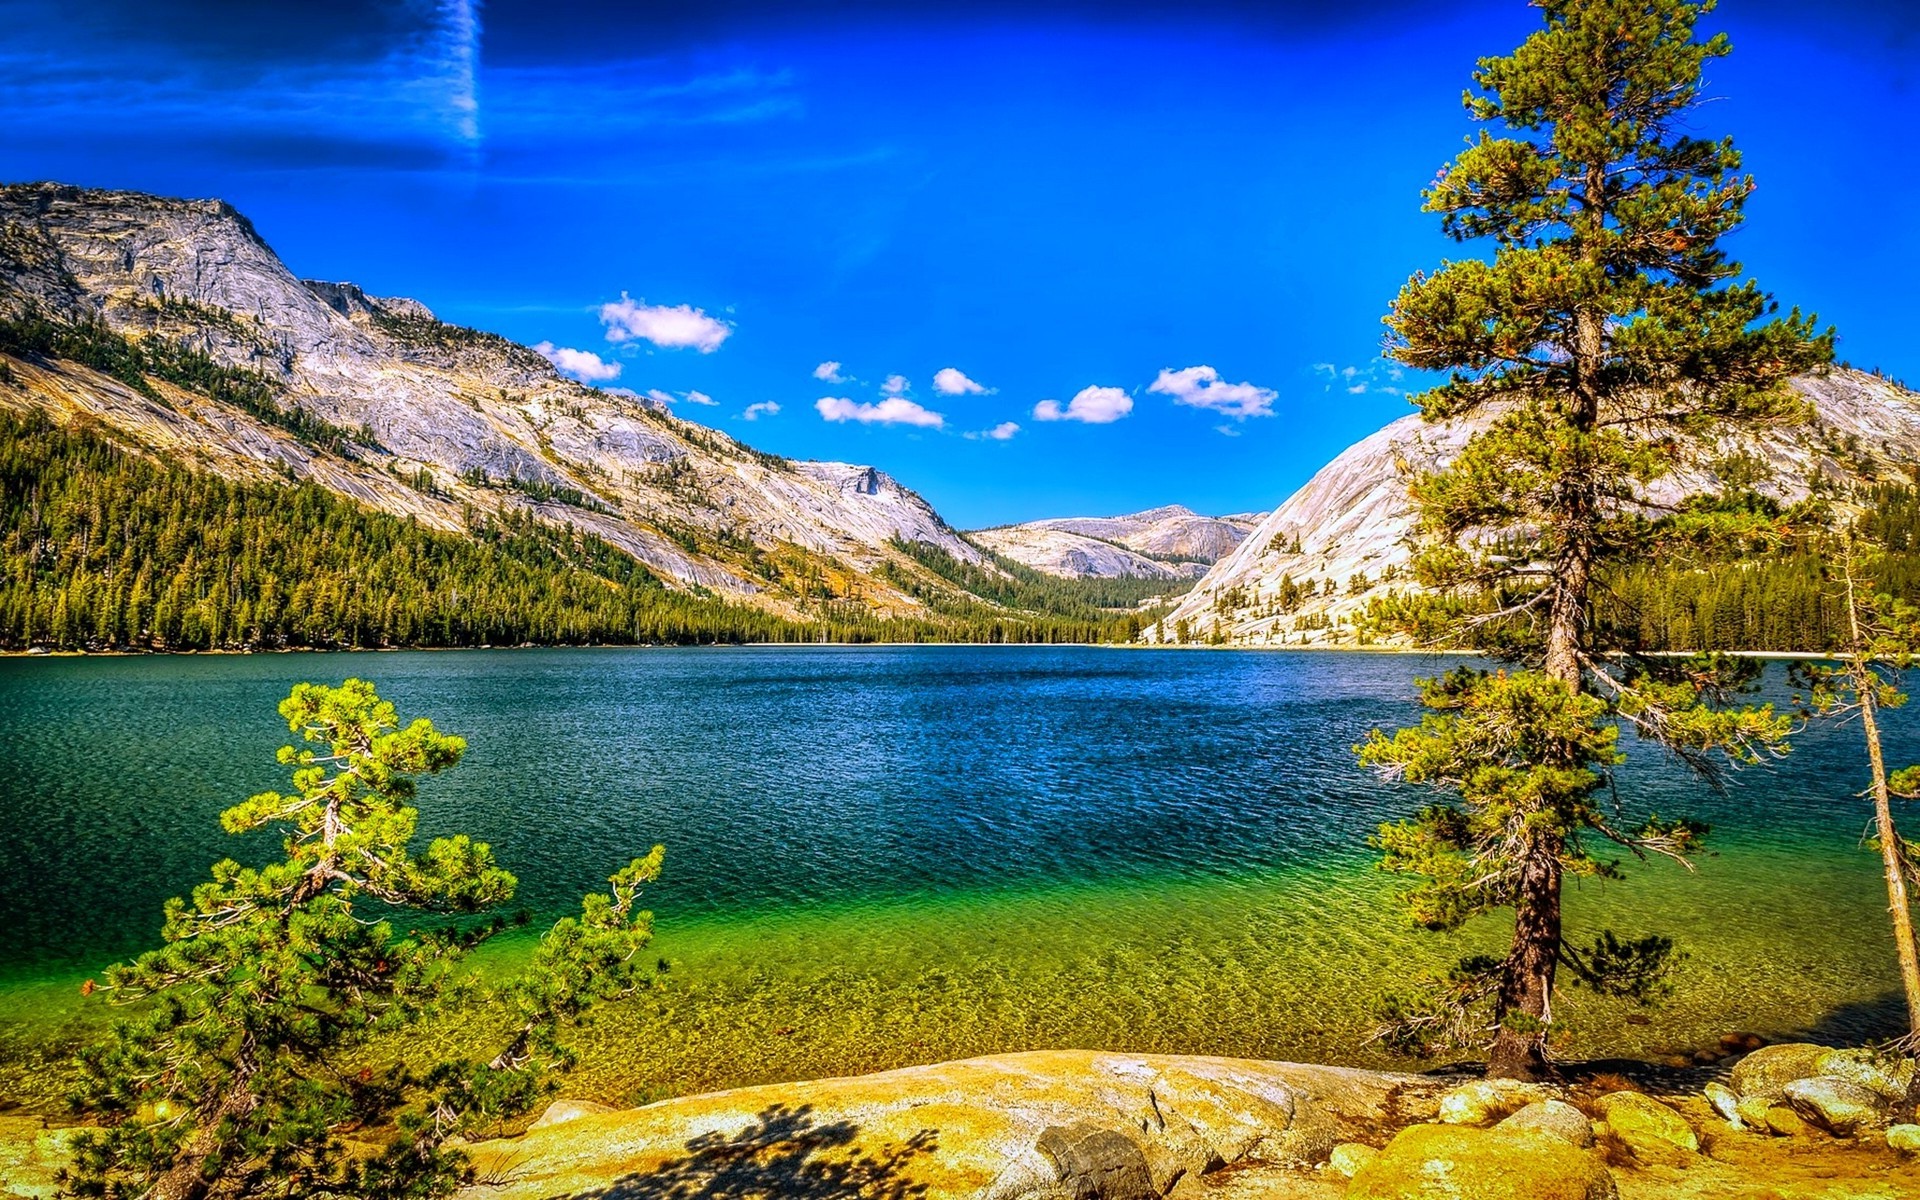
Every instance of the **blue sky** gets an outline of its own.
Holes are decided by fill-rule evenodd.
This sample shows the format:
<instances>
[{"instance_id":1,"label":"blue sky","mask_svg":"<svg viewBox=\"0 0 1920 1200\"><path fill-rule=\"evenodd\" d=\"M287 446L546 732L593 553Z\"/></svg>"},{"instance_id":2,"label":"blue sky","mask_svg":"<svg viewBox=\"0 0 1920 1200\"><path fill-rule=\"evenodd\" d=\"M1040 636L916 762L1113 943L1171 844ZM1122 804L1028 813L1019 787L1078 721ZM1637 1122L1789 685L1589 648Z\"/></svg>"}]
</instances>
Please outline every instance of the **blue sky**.
<instances>
[{"instance_id":1,"label":"blue sky","mask_svg":"<svg viewBox=\"0 0 1920 1200\"><path fill-rule=\"evenodd\" d=\"M225 198L239 207L297 272L419 298L445 318L539 344L603 385L669 393L682 413L779 453L879 464L964 526L1178 503L1217 513L1271 508L1343 446L1410 410L1380 354L1380 316L1404 277L1453 253L1417 193L1471 128L1458 103L1475 57L1510 50L1539 19L1521 2L1405 3L919 3L595 5L578 0L270 5L224 0L0 1L0 176ZM1707 23L1734 36L1735 55L1714 65L1700 132L1734 134L1760 184L1734 252L1767 288L1839 325L1842 357L1920 383L1920 141L1914 5L1733 0Z\"/></svg>"}]
</instances>

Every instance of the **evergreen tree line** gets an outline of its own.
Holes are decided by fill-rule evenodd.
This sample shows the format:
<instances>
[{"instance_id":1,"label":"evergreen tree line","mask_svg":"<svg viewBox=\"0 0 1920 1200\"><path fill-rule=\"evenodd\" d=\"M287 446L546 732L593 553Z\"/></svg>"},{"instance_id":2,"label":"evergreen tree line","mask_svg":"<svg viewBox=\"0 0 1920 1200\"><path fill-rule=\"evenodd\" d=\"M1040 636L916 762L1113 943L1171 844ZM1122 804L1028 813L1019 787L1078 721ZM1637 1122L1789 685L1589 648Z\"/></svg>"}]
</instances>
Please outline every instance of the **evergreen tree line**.
<instances>
[{"instance_id":1,"label":"evergreen tree line","mask_svg":"<svg viewBox=\"0 0 1920 1200\"><path fill-rule=\"evenodd\" d=\"M179 650L541 644L668 644L839 641L1079 642L1124 640L1138 622L1059 596L1050 611L1022 612L937 594L928 619L887 617L844 604L831 606L813 620L791 620L699 590L672 590L642 564L597 536L546 524L526 514L469 515L466 535L427 528L413 519L377 512L311 483L236 482L128 453L95 428L61 426L44 416L0 417L0 648Z\"/></svg>"}]
</instances>

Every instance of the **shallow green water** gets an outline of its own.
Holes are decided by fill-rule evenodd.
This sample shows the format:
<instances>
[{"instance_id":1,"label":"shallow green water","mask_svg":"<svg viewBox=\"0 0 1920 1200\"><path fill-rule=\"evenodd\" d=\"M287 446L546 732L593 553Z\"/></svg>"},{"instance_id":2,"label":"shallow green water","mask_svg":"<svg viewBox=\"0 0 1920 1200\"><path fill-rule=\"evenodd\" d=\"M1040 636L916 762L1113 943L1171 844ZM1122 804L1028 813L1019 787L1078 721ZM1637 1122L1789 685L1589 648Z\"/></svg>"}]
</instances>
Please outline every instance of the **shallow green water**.
<instances>
[{"instance_id":1,"label":"shallow green water","mask_svg":"<svg viewBox=\"0 0 1920 1200\"><path fill-rule=\"evenodd\" d=\"M1028 1047L1079 1046L1377 1062L1365 1038L1370 1003L1384 985L1447 962L1467 943L1408 931L1363 847L1367 831L1414 799L1357 771L1348 748L1370 727L1410 717L1409 682L1436 662L1395 656L944 648L550 651L0 662L0 818L0 1087L40 1102L67 1044L96 1018L76 985L99 965L151 943L162 899L195 881L215 856L270 853L271 843L233 844L213 819L233 798L280 783L274 703L296 679L368 676L401 705L471 739L466 763L422 788L423 825L483 836L522 878L522 900L548 918L654 840L668 843L668 874L650 897L672 972L668 988L619 1007L585 1035L582 1090L616 1100ZM1569 1004L1575 1051L1657 1055L1710 1042L1731 1028L1865 1036L1892 1015L1893 966L1874 860L1861 851L1853 730L1806 733L1795 756L1715 797L1657 755L1640 754L1631 786L1716 823L1718 851L1693 878L1659 864L1635 868L1626 886L1586 886L1568 899L1570 929L1663 930L1692 955L1679 995L1640 1025L1616 1005ZM1920 756L1920 740L1901 724L1902 750ZM1465 941L1498 942L1492 923Z\"/></svg>"}]
</instances>

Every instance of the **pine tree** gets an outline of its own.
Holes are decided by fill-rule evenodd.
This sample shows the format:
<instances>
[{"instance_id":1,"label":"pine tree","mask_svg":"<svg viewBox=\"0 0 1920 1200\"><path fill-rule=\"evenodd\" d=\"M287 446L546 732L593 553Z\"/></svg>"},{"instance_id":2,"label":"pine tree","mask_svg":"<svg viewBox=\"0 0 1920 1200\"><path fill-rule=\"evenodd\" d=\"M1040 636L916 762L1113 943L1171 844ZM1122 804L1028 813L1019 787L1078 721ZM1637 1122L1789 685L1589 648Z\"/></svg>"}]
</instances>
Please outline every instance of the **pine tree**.
<instances>
[{"instance_id":1,"label":"pine tree","mask_svg":"<svg viewBox=\"0 0 1920 1200\"><path fill-rule=\"evenodd\" d=\"M272 1194L421 1200L447 1194L466 1177L466 1159L447 1139L526 1108L543 1091L543 1071L570 1061L559 1034L600 1000L634 990L650 972L637 953L651 937L651 914L634 910L639 888L659 875L660 846L612 876L613 894L586 896L581 916L563 919L545 936L525 975L490 998L518 1017L506 1047L488 1064L449 1059L375 1069L351 1057L374 1039L417 1030L428 1018L485 998L454 972L463 956L505 925L487 913L512 897L516 882L485 846L462 835L439 838L415 853L415 778L455 766L466 746L422 718L404 726L369 684L351 678L338 688L300 683L279 707L291 730L319 750L286 746L278 760L294 768L292 793L264 792L224 812L221 824L233 834L274 827L284 831L284 857L258 869L223 860L190 896L167 903L163 947L107 971L104 995L138 1012L82 1057L75 1104L101 1123L76 1139L68 1189L76 1195L178 1200ZM383 1154L349 1154L340 1133L391 1123L399 1130ZM387 915L407 912L444 915L423 930L397 934ZM424 1057L445 1038L413 1039Z\"/></svg>"},{"instance_id":2,"label":"pine tree","mask_svg":"<svg viewBox=\"0 0 1920 1200\"><path fill-rule=\"evenodd\" d=\"M1792 422L1804 409L1783 385L1788 376L1831 361L1831 338L1796 311L1788 318L1720 249L1753 187L1730 140L1703 140L1685 131L1701 99L1703 65L1730 51L1724 35L1696 40L1696 20L1713 5L1667 0L1539 0L1546 24L1509 56L1481 59L1465 103L1473 119L1505 128L1481 133L1429 186L1424 200L1456 241L1491 240L1492 257L1457 260L1407 282L1388 315L1390 355L1410 367L1448 372L1448 381L1416 398L1426 420L1476 419L1478 429L1451 463L1410 483L1429 545L1416 562L1419 581L1442 594L1424 616L1457 637L1468 633L1515 664L1512 672L1456 672L1423 688L1430 714L1419 727L1370 738L1361 757L1388 774L1438 788L1445 799L1379 835L1386 868L1427 878L1411 899L1419 921L1446 930L1498 908L1515 911L1513 943L1505 959L1464 964L1441 1005L1402 1006L1403 1028L1491 1039L1489 1073L1527 1078L1546 1072L1557 969L1599 987L1644 997L1657 993L1672 947L1661 938L1603 939L1581 952L1562 937L1561 890L1566 875L1618 875L1617 864L1594 855L1593 842L1685 861L1704 829L1683 819L1621 820L1598 796L1620 764L1619 726L1665 744L1705 771L1784 748L1788 718L1735 702L1754 669L1725 659L1642 660L1593 617L1599 581L1679 522L1710 539L1738 536L1757 520L1712 504L1656 521L1643 501L1647 484L1674 469L1690 437L1740 422ZM1459 1014L1490 1005L1489 1023Z\"/></svg>"},{"instance_id":3,"label":"pine tree","mask_svg":"<svg viewBox=\"0 0 1920 1200\"><path fill-rule=\"evenodd\" d=\"M1858 716L1869 769L1869 795L1873 809L1874 845L1881 857L1896 956L1907 1010L1908 1028L1901 1044L1908 1054L1920 1052L1920 941L1916 940L1913 913L1913 889L1920 886L1920 846L1902 836L1893 816L1893 800L1920 800L1920 765L1889 771L1885 756L1880 723L1883 711L1904 705L1909 698L1899 687L1899 674L1913 665L1920 642L1920 608L1877 589L1867 573L1872 565L1867 555L1876 549L1849 535L1834 552L1832 566L1848 631L1836 663L1806 662L1793 664L1794 679L1803 686L1807 712L1835 720ZM1920 1072L1915 1072L1907 1101L1909 1118L1920 1099Z\"/></svg>"}]
</instances>

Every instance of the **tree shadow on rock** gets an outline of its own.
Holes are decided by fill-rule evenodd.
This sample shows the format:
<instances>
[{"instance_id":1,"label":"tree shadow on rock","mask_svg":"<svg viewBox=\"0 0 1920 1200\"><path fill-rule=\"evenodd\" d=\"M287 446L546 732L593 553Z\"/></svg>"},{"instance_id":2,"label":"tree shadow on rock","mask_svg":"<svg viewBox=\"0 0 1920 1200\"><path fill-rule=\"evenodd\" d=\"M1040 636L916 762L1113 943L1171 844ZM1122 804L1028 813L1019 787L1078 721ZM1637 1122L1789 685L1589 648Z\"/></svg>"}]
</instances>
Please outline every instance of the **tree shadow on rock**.
<instances>
[{"instance_id":1,"label":"tree shadow on rock","mask_svg":"<svg viewBox=\"0 0 1920 1200\"><path fill-rule=\"evenodd\" d=\"M936 1150L935 1130L923 1129L901 1144L888 1144L875 1153L853 1147L860 1127L850 1120L816 1123L809 1106L772 1105L756 1115L754 1123L729 1138L717 1133L704 1134L686 1143L687 1156L665 1164L653 1172L626 1175L601 1189L576 1194L569 1200L915 1200L927 1192L927 1184L909 1180L902 1172L913 1159Z\"/></svg>"}]
</instances>

